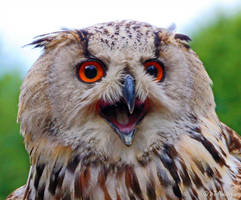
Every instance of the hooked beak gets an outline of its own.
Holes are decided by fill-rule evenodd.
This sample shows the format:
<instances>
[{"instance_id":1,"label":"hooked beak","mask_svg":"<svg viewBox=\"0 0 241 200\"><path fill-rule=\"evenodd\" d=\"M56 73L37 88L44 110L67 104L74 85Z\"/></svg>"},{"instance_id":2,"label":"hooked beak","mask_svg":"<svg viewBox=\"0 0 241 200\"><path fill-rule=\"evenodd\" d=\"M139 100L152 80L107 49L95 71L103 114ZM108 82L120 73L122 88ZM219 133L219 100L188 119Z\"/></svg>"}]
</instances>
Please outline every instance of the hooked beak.
<instances>
[{"instance_id":1,"label":"hooked beak","mask_svg":"<svg viewBox=\"0 0 241 200\"><path fill-rule=\"evenodd\" d=\"M127 74L124 79L124 84L122 90L124 99L127 106L130 114L132 114L134 110L135 106L135 82L133 77L129 74ZM117 131L120 137L126 146L130 146L132 143L135 133L135 129L132 129L128 134L124 133L126 134L121 133L118 129Z\"/></svg>"},{"instance_id":2,"label":"hooked beak","mask_svg":"<svg viewBox=\"0 0 241 200\"><path fill-rule=\"evenodd\" d=\"M131 115L133 113L135 105L135 82L133 77L129 74L127 74L124 79L123 91L121 92L123 92L123 96L126 103L128 107L128 109Z\"/></svg>"}]
</instances>

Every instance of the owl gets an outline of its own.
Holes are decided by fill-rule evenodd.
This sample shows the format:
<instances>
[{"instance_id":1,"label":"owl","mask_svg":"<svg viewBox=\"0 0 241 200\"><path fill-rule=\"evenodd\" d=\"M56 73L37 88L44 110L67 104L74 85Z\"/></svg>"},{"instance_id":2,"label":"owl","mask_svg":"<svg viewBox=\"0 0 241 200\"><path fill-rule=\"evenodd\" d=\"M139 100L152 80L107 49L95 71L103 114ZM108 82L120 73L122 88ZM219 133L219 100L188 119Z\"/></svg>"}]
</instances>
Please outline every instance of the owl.
<instances>
[{"instance_id":1,"label":"owl","mask_svg":"<svg viewBox=\"0 0 241 200\"><path fill-rule=\"evenodd\" d=\"M22 85L19 102L18 120L21 124L21 130L30 159L31 166L26 184L13 192L7 199L20 199L107 200L132 200L229 199L241 199L241 139L234 131L220 121L215 112L215 104L209 77L197 55L193 52L188 43L191 39L183 34L179 34L167 29L159 28L143 22L131 21L118 21L95 25L81 30L65 30L41 36L30 44L36 47L42 47L44 52L29 71Z\"/></svg>"}]
</instances>

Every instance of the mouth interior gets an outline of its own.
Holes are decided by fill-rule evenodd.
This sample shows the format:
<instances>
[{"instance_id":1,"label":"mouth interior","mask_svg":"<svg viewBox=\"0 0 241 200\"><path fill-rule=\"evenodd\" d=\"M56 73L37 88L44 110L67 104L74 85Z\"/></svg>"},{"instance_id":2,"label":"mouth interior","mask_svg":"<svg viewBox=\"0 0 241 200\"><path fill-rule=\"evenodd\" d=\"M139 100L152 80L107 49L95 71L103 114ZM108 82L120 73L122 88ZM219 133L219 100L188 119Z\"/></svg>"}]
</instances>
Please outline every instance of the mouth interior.
<instances>
[{"instance_id":1,"label":"mouth interior","mask_svg":"<svg viewBox=\"0 0 241 200\"><path fill-rule=\"evenodd\" d=\"M139 101L141 100L136 99L135 103L135 107L132 114L130 114L129 110L123 98L122 100L113 104L110 104L106 102L102 101L100 101L99 106L100 110L100 114L103 118L107 120L107 121L114 129L118 134L120 133L125 135L129 135L132 131L133 132L136 126L144 117L147 111L147 101L143 102Z\"/></svg>"}]
</instances>

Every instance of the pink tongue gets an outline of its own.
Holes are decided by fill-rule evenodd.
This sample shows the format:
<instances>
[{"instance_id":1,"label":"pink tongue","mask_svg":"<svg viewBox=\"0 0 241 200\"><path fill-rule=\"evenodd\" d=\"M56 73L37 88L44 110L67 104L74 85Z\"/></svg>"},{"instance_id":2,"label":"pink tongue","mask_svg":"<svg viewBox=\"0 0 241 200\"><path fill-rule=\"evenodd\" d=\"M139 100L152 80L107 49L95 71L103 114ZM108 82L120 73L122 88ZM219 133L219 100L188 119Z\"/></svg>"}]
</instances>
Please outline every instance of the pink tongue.
<instances>
[{"instance_id":1,"label":"pink tongue","mask_svg":"<svg viewBox=\"0 0 241 200\"><path fill-rule=\"evenodd\" d=\"M118 127L119 130L124 133L130 133L135 127L137 119L135 117L131 116L130 116L127 121L124 122L126 123L121 123L115 119L114 119L112 123L117 127Z\"/></svg>"},{"instance_id":2,"label":"pink tongue","mask_svg":"<svg viewBox=\"0 0 241 200\"><path fill-rule=\"evenodd\" d=\"M117 124L117 126L121 132L125 133L129 133L134 129L135 125L133 124L126 126L118 126Z\"/></svg>"}]
</instances>

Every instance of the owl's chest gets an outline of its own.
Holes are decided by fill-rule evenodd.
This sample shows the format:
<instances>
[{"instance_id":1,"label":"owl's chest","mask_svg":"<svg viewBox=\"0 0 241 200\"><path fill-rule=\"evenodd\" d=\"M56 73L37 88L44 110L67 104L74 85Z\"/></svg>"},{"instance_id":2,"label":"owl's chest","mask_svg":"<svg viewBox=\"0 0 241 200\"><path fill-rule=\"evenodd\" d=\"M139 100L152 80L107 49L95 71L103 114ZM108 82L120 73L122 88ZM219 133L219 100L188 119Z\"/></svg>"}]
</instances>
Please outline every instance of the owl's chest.
<instances>
[{"instance_id":1,"label":"owl's chest","mask_svg":"<svg viewBox=\"0 0 241 200\"><path fill-rule=\"evenodd\" d=\"M109 200L114 199L118 200L147 199L208 199L212 197L216 199L224 199L222 198L232 199L229 193L225 193L225 191L222 178L213 174L218 172L213 170L210 166L206 168L202 168L200 163L196 165L200 168L192 166L179 159L172 160L169 156L163 156L155 159L144 165L134 166L130 165L116 166L94 165L96 164L85 165L81 164L77 165L69 163L66 167L53 167L51 170L41 169L42 166L37 167L30 185L29 199L70 199Z\"/></svg>"},{"instance_id":2,"label":"owl's chest","mask_svg":"<svg viewBox=\"0 0 241 200\"><path fill-rule=\"evenodd\" d=\"M54 161L42 153L40 155L38 160L30 171L28 187L28 199L70 199L109 200L113 199L120 200L163 199L224 199L232 199L234 169L230 166L236 166L228 152L224 154L215 146L210 143L206 145L190 137L183 137L175 145L168 143L161 146L155 146L148 152L140 157L133 157L128 161L123 159L112 163L110 159L105 159L98 157L95 153L91 152L75 151L65 156L60 156Z\"/></svg>"}]
</instances>

